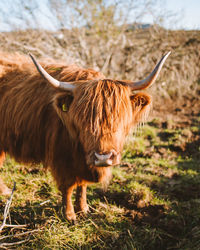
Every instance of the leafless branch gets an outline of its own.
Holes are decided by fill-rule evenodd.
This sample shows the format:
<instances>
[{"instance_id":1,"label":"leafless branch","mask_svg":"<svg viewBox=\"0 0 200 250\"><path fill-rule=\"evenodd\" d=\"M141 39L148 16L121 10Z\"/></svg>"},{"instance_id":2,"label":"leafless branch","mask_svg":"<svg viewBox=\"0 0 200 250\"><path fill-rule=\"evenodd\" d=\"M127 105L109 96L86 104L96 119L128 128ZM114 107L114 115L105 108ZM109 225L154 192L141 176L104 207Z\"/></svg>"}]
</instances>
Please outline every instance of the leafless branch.
<instances>
[{"instance_id":1,"label":"leafless branch","mask_svg":"<svg viewBox=\"0 0 200 250\"><path fill-rule=\"evenodd\" d=\"M4 211L3 222L1 226L0 227L0 232L2 231L5 226L7 226L6 224L6 220L9 213L9 210L11 205L14 192L16 188L16 184L14 181L14 185L12 191L12 192L9 199L7 200L6 205Z\"/></svg>"},{"instance_id":2,"label":"leafless branch","mask_svg":"<svg viewBox=\"0 0 200 250\"><path fill-rule=\"evenodd\" d=\"M6 248L7 250L6 246L7 247L18 245L26 242L29 241L30 237L27 238L27 239L15 242L11 243L0 243L0 247L2 248Z\"/></svg>"},{"instance_id":3,"label":"leafless branch","mask_svg":"<svg viewBox=\"0 0 200 250\"><path fill-rule=\"evenodd\" d=\"M1 226L0 227L0 232L2 231L4 227L20 228L28 226L26 225L18 225L6 224L6 221L9 214L9 210L12 202L14 192L16 188L16 182L14 182L14 186L13 187L12 192L9 199L7 200L6 205L4 210L3 221Z\"/></svg>"},{"instance_id":4,"label":"leafless branch","mask_svg":"<svg viewBox=\"0 0 200 250\"><path fill-rule=\"evenodd\" d=\"M32 233L42 231L40 229L36 229L34 230L28 231L20 233L14 235L10 235L4 236L0 238L0 241L8 238L12 238L16 237L14 238L19 237L30 234Z\"/></svg>"}]
</instances>

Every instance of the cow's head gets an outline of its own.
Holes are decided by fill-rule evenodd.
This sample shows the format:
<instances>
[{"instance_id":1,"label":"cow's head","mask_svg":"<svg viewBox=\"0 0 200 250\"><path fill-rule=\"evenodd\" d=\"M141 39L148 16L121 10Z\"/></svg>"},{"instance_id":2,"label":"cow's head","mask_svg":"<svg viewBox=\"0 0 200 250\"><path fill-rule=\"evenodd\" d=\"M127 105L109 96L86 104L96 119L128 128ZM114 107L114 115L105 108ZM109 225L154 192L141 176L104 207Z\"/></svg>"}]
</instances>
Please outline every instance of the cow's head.
<instances>
[{"instance_id":1,"label":"cow's head","mask_svg":"<svg viewBox=\"0 0 200 250\"><path fill-rule=\"evenodd\" d=\"M54 97L54 106L58 114L74 139L74 141L79 141L85 153L85 160L88 165L95 166L109 166L118 164L120 162L122 150L126 136L129 132L130 128L137 124L140 120L144 118L148 112L151 101L151 99L149 95L142 93L134 93L135 90L145 89L153 83L157 77L166 59L170 53L170 52L163 56L149 76L143 80L138 82L110 80L111 79L98 79L73 82L60 82L49 75L34 58L32 55L30 55L40 74L55 87L62 90Z\"/></svg>"}]
</instances>

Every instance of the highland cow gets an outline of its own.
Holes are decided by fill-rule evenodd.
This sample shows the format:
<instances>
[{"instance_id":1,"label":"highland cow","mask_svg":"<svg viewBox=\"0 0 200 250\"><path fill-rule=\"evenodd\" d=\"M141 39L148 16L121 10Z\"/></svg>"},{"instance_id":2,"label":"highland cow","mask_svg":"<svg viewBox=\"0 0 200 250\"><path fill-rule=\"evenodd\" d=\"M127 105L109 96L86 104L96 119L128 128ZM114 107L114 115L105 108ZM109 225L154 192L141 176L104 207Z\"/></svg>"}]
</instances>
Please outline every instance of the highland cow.
<instances>
[{"instance_id":1,"label":"highland cow","mask_svg":"<svg viewBox=\"0 0 200 250\"><path fill-rule=\"evenodd\" d=\"M88 184L98 182L106 183L111 177L111 166L119 164L125 139L131 128L137 125L148 113L151 102L150 96L144 93L134 93L134 91L144 89L151 85L157 77L161 68L169 53L162 58L148 77L138 82L113 80L105 78L103 74L90 69L83 69L74 65L68 66L60 63L43 63L42 67L31 54L35 67L28 57L20 55L8 55L0 52L0 164L2 164L6 153L21 163L42 163L45 168L49 168L61 192L65 208L65 215L68 220L74 221L76 217L71 198L74 188L77 188L76 203L77 210L86 213L88 209L86 198L86 189ZM0 179L0 192L6 194L10 191Z\"/></svg>"}]
</instances>

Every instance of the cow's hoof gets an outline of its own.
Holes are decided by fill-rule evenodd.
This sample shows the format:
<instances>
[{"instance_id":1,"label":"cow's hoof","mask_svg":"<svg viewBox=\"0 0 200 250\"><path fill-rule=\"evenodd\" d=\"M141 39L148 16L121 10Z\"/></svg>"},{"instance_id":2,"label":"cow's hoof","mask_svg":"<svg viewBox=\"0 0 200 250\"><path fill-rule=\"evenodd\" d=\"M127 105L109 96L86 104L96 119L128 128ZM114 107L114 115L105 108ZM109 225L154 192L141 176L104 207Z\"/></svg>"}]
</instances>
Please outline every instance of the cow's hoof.
<instances>
[{"instance_id":1,"label":"cow's hoof","mask_svg":"<svg viewBox=\"0 0 200 250\"><path fill-rule=\"evenodd\" d=\"M69 212L70 213L66 213L65 216L68 221L72 224L75 225L76 223L76 217L75 213Z\"/></svg>"},{"instance_id":2,"label":"cow's hoof","mask_svg":"<svg viewBox=\"0 0 200 250\"><path fill-rule=\"evenodd\" d=\"M81 214L87 214L89 212L89 208L87 204L84 206L78 206L76 207L76 211Z\"/></svg>"},{"instance_id":3,"label":"cow's hoof","mask_svg":"<svg viewBox=\"0 0 200 250\"><path fill-rule=\"evenodd\" d=\"M87 218L89 211L90 211L88 206L88 205L81 208L77 209L77 213L79 217L80 216L82 218Z\"/></svg>"},{"instance_id":4,"label":"cow's hoof","mask_svg":"<svg viewBox=\"0 0 200 250\"><path fill-rule=\"evenodd\" d=\"M82 213L87 214L89 211L89 209L88 205L84 206L80 211Z\"/></svg>"}]
</instances>

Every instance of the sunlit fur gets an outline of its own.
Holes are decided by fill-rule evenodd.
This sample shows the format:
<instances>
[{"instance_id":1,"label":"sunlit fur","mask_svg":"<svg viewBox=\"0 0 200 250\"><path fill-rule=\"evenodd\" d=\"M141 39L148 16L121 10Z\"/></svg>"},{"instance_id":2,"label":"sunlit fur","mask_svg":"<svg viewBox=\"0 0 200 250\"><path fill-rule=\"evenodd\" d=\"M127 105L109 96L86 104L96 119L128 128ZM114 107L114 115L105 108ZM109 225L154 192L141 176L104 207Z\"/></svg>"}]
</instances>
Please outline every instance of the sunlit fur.
<instances>
[{"instance_id":1,"label":"sunlit fur","mask_svg":"<svg viewBox=\"0 0 200 250\"><path fill-rule=\"evenodd\" d=\"M108 152L113 148L120 154L122 150L125 138L131 127L136 126L145 116L148 113L151 100L147 94L141 93L133 94L125 82L106 79L103 74L89 69L85 70L73 65L69 66L59 63L42 63L47 72L57 79L63 81L76 81L76 89L73 95L67 91L56 89L40 76L30 59L21 55L9 55L0 52L0 153L5 152L14 157L17 161L25 163L41 163L50 169L55 179L60 190L64 193L67 188L71 186L76 187L76 186L99 181L107 183L111 176L109 167L97 167L86 162L90 160L92 152ZM67 110L63 111L61 106L65 104Z\"/></svg>"},{"instance_id":2,"label":"sunlit fur","mask_svg":"<svg viewBox=\"0 0 200 250\"><path fill-rule=\"evenodd\" d=\"M78 91L75 102L77 112L75 118L78 123L80 123L89 129L93 135L97 138L103 134L111 133L116 131L121 123L127 126L131 123L132 117L132 108L131 104L130 99L131 92L128 86L122 86L119 82L105 79L106 80L102 80L90 82L81 86L81 91ZM123 120L119 119L123 117Z\"/></svg>"}]
</instances>

